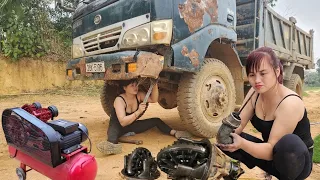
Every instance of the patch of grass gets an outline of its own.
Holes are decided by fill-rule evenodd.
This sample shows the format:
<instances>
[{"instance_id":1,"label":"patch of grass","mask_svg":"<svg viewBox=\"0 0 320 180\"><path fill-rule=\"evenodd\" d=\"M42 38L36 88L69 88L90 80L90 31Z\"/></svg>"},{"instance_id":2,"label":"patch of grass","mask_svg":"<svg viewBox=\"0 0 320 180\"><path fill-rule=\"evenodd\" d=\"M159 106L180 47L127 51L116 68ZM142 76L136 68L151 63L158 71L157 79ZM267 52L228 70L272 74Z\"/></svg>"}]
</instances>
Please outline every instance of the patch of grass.
<instances>
[{"instance_id":1,"label":"patch of grass","mask_svg":"<svg viewBox=\"0 0 320 180\"><path fill-rule=\"evenodd\" d=\"M305 91L304 91L302 96L305 97L309 97L311 95L309 94Z\"/></svg>"},{"instance_id":2,"label":"patch of grass","mask_svg":"<svg viewBox=\"0 0 320 180\"><path fill-rule=\"evenodd\" d=\"M320 91L320 87L314 87L308 86L304 86L303 90L306 91Z\"/></svg>"},{"instance_id":3,"label":"patch of grass","mask_svg":"<svg viewBox=\"0 0 320 180\"><path fill-rule=\"evenodd\" d=\"M315 136L314 143L314 147L313 162L316 163L320 163L320 136L319 134L316 138Z\"/></svg>"}]
</instances>

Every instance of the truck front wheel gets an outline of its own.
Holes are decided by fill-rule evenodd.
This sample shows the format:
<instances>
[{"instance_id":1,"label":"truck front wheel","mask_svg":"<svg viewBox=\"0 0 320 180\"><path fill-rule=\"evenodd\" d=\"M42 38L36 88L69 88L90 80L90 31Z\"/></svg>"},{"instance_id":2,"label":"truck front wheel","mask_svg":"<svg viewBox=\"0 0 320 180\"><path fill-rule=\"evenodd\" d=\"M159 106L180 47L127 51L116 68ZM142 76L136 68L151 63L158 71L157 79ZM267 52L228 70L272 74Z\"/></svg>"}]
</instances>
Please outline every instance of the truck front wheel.
<instances>
[{"instance_id":1,"label":"truck front wheel","mask_svg":"<svg viewBox=\"0 0 320 180\"><path fill-rule=\"evenodd\" d=\"M215 137L221 124L223 118L227 117L235 108L236 94L234 82L232 75L227 66L219 60L210 58L205 60L200 71L196 73L187 73L182 75L179 85L177 97L178 110L182 121L189 131L195 135L202 137Z\"/></svg>"},{"instance_id":2,"label":"truck front wheel","mask_svg":"<svg viewBox=\"0 0 320 180\"><path fill-rule=\"evenodd\" d=\"M119 94L119 86L113 83L111 83L107 81L106 80L102 90L100 97L101 102L103 109L108 116L110 117L112 109L113 109L113 103L115 99Z\"/></svg>"}]
</instances>

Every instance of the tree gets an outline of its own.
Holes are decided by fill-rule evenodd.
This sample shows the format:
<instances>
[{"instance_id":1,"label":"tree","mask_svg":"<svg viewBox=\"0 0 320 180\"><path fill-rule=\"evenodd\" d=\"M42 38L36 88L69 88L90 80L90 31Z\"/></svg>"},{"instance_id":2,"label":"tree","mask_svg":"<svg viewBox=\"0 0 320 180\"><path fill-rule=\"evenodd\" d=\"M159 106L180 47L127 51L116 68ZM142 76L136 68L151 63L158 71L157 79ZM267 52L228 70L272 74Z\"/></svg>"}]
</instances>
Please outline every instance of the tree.
<instances>
[{"instance_id":1,"label":"tree","mask_svg":"<svg viewBox=\"0 0 320 180\"><path fill-rule=\"evenodd\" d=\"M45 54L52 53L65 56L70 56L70 50L65 50L71 48L72 36L72 23L71 14L64 12L58 8L52 8L53 0L0 0L0 44L1 44L0 49L5 55L16 59L27 56L41 56ZM66 3L74 2L71 0L67 0Z\"/></svg>"},{"instance_id":2,"label":"tree","mask_svg":"<svg viewBox=\"0 0 320 180\"><path fill-rule=\"evenodd\" d=\"M320 78L318 73L316 72L306 71L305 73L305 77L304 81L307 86L313 86L311 87L318 86L320 85Z\"/></svg>"}]
</instances>

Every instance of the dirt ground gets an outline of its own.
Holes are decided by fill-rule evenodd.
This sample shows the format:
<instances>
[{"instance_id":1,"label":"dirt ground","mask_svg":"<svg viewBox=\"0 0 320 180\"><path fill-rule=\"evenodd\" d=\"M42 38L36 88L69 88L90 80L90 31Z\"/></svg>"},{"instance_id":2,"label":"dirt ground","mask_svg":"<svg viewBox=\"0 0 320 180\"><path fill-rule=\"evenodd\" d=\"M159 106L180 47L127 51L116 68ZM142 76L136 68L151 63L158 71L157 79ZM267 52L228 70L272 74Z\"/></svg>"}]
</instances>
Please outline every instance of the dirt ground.
<instances>
[{"instance_id":1,"label":"dirt ground","mask_svg":"<svg viewBox=\"0 0 320 180\"><path fill-rule=\"evenodd\" d=\"M6 108L19 107L26 103L39 102L45 107L52 105L58 106L59 112L59 118L83 123L89 128L89 134L93 144L92 149L92 153L96 158L98 166L97 180L117 180L123 179L118 175L123 167L123 156L132 152L138 145L123 144L123 153L118 155L104 156L96 149L95 145L100 141L106 139L106 130L109 122L109 118L102 109L99 98L98 91L88 91L85 93L70 93L64 90L43 93L19 96L5 97L0 97L0 113ZM129 138L143 140L144 144L142 146L150 150L155 158L161 148L171 145L175 140L173 137L161 134L157 129L153 129L141 134ZM0 136L0 180L10 180L17 179L15 169L20 165L17 160L9 158L7 147L3 132L1 127ZM176 109L168 110L164 110L157 104L152 104L149 108L146 114L141 118L159 117L163 119L168 125L179 130L179 124L180 120ZM320 92L308 92L309 96L304 98L305 103L312 123L320 121ZM243 165L246 172L240 179L262 179L262 171L257 168L249 170ZM308 180L315 180L320 178L320 165L314 164L312 173ZM27 179L32 180L43 180L47 178L34 171L27 172ZM311 125L313 138L320 133L320 125ZM246 131L252 134L257 134L251 125L246 128ZM166 179L166 174L161 172L160 180ZM89 147L88 140L83 144Z\"/></svg>"}]
</instances>

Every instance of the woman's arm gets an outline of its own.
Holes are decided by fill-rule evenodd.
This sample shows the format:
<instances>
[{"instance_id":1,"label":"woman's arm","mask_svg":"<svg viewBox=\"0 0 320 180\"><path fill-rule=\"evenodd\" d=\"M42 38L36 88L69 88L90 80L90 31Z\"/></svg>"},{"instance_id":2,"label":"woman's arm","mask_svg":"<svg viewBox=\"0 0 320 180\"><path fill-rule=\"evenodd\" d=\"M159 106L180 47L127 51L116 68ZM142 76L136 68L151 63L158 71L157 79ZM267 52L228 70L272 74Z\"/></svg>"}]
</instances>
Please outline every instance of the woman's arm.
<instances>
[{"instance_id":1,"label":"woman's arm","mask_svg":"<svg viewBox=\"0 0 320 180\"><path fill-rule=\"evenodd\" d=\"M126 106L124 100L119 97L117 97L114 102L114 106L116 113L116 114L121 125L122 126L124 127L129 125L133 123L141 113L141 109L145 109L145 105L140 105L144 107L139 107L138 111L137 111L130 115L126 116L125 108Z\"/></svg>"},{"instance_id":2,"label":"woman's arm","mask_svg":"<svg viewBox=\"0 0 320 180\"><path fill-rule=\"evenodd\" d=\"M149 97L147 102L151 103L155 103L158 102L159 91L158 90L158 84L155 84L153 88L150 96ZM143 101L146 95L146 93L139 91L138 93L138 97L140 102Z\"/></svg>"},{"instance_id":3,"label":"woman's arm","mask_svg":"<svg viewBox=\"0 0 320 180\"><path fill-rule=\"evenodd\" d=\"M257 93L255 93L246 105L243 109L241 113L240 112L241 123L239 127L235 130L235 133L240 134L242 134L241 133L247 124L250 119L252 118L254 111L254 109L252 103L252 99L253 99L255 98L252 98L257 96ZM241 107L245 106L244 105L248 100L254 92L254 90L252 87L247 94Z\"/></svg>"},{"instance_id":4,"label":"woman's arm","mask_svg":"<svg viewBox=\"0 0 320 180\"><path fill-rule=\"evenodd\" d=\"M293 132L296 127L298 123L302 118L304 113L304 105L302 101L298 97L292 96L287 98L282 102L278 108L275 113L275 120L270 133L269 139L267 143L254 143L244 139L243 138L240 147L242 149L256 158L267 160L273 160L273 149L276 143L284 136Z\"/></svg>"}]
</instances>

